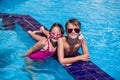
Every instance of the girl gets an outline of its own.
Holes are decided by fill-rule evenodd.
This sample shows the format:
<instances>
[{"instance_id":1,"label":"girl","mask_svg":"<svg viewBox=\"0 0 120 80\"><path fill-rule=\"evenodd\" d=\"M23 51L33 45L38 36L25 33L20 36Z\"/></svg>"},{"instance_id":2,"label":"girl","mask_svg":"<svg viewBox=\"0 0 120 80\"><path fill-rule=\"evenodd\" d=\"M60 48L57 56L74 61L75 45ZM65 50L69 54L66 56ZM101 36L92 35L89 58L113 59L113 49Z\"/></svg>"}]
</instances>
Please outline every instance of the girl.
<instances>
[{"instance_id":1,"label":"girl","mask_svg":"<svg viewBox=\"0 0 120 80\"><path fill-rule=\"evenodd\" d=\"M44 61L48 58L53 56L56 52L58 38L62 37L62 35L64 32L63 27L58 23L54 23L51 27L50 32L46 31L47 30L43 31L47 36L48 37L43 37L35 34L35 32L38 32L40 31L34 31L34 32L30 31L27 32L32 36L32 37L38 41L33 47L28 50L25 54L21 55L21 57L27 57L25 63L26 61L27 66L25 67L26 71L30 73L31 75L32 80L36 80L36 77L33 71L31 71L31 69L34 70L32 69L36 70L37 69L33 66L37 66L35 65L39 66L40 65L41 67L41 60L42 62ZM37 64L35 64L36 63L37 61ZM43 30L42 28L41 30ZM34 63L33 62L34 60Z\"/></svg>"},{"instance_id":2,"label":"girl","mask_svg":"<svg viewBox=\"0 0 120 80\"><path fill-rule=\"evenodd\" d=\"M45 59L50 57L54 55L56 53L57 43L58 38L62 37L62 35L64 32L63 27L58 23L54 23L51 28L48 36L49 38L44 37L40 36L38 38L36 36L38 35L34 36L37 38L34 39L38 40L38 42L24 54L20 56L23 57L28 57L29 59L38 60L45 60ZM30 34L30 31L27 32Z\"/></svg>"}]
</instances>

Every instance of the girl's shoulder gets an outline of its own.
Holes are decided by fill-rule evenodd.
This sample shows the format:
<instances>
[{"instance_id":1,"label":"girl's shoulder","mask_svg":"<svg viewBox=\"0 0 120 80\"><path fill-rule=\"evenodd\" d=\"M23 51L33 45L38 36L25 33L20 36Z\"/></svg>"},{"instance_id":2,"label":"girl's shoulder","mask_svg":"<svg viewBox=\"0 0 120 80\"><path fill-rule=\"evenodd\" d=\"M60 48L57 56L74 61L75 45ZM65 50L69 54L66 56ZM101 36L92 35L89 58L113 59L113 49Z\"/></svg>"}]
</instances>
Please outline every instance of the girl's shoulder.
<instances>
[{"instance_id":1,"label":"girl's shoulder","mask_svg":"<svg viewBox=\"0 0 120 80\"><path fill-rule=\"evenodd\" d=\"M58 41L65 41L66 40L66 36L65 36L58 38Z\"/></svg>"},{"instance_id":2,"label":"girl's shoulder","mask_svg":"<svg viewBox=\"0 0 120 80\"><path fill-rule=\"evenodd\" d=\"M43 41L43 43L46 43L51 40L49 38L45 38Z\"/></svg>"}]
</instances>

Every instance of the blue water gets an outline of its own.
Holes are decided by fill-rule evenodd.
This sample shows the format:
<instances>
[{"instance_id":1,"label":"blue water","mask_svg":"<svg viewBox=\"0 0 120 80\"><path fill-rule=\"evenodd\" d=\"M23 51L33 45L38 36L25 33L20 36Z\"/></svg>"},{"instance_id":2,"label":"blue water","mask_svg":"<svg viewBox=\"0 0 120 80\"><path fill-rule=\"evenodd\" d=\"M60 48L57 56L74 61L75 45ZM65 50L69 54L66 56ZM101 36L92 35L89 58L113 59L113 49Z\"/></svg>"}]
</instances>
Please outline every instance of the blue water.
<instances>
[{"instance_id":1,"label":"blue water","mask_svg":"<svg viewBox=\"0 0 120 80\"><path fill-rule=\"evenodd\" d=\"M22 28L17 24L16 23L16 28L14 30L4 31L0 31L0 36L1 34L0 41L0 45L1 43L0 48L0 79L3 80L31 80L31 76L25 69L25 63L23 58L19 57L19 54L23 54L36 42L25 32L24 32ZM34 74L36 79L37 80L67 80L67 79L74 80L67 72L57 61L52 58L51 58L47 60L46 61L43 65L38 65L33 71Z\"/></svg>"},{"instance_id":2,"label":"blue water","mask_svg":"<svg viewBox=\"0 0 120 80\"><path fill-rule=\"evenodd\" d=\"M91 58L92 63L93 62L103 70L117 80L119 80L120 78L120 27L120 0L69 0L65 1L61 0L33 0L19 0L15 1L13 0L9 1L5 0L1 0L0 3L0 12L4 13L25 14L31 15L33 17L42 24L46 26L49 29L51 25L55 22L59 22L60 23L64 26L65 23L68 19L73 18L77 18L82 24L82 34L85 36L90 54ZM16 76L16 80L17 79L19 75L27 75L29 74L21 70L23 68L22 65L24 65L23 59L16 55L20 52L22 53L26 51L34 42L35 41L31 40L31 44L28 45L27 41L23 39L25 38L19 39L16 37L22 37L19 32L19 30L16 31L0 31L0 45L1 43L0 50L0 57L1 55L3 61L0 61L3 66L1 66L0 70L0 75L3 79L4 80L4 75L8 75L6 74L12 73L10 78ZM45 78L51 76L50 80L55 80L53 79L56 75L45 73L45 74L41 72L40 76L44 76L42 77ZM56 64L61 68L59 69L65 71L57 62L51 59L53 63L51 63L52 68L52 69L53 71L56 67L52 65L52 64L56 65ZM66 75L64 78L64 75L68 73L65 73L63 76L62 73L60 76L59 72L54 73L59 75L60 80L67 80ZM9 72L4 73L6 70L6 66L8 71ZM69 79L69 80L73 78L68 75ZM27 34L26 33L25 37L29 38ZM19 69L19 72L15 73L16 69L18 71ZM17 61L17 62L12 60L14 60L14 57ZM26 77L26 79L30 77L24 76ZM9 79L9 77L5 77L5 78ZM2 76L1 73L3 73L4 74ZM47 68L47 69L51 69L51 68ZM45 79L49 80L49 78ZM9 35L7 34L10 33ZM4 54L7 53L9 54ZM4 60L7 59L9 60Z\"/></svg>"}]
</instances>

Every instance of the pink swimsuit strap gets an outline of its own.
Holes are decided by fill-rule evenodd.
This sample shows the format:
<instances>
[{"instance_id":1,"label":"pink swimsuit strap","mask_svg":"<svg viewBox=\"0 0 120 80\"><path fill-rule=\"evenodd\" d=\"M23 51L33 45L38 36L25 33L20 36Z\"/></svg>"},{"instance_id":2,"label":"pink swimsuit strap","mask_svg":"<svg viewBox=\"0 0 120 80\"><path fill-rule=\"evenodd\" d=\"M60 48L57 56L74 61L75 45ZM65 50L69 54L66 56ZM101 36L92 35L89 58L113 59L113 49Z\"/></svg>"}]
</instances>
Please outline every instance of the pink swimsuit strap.
<instances>
[{"instance_id":1,"label":"pink swimsuit strap","mask_svg":"<svg viewBox=\"0 0 120 80\"><path fill-rule=\"evenodd\" d=\"M49 48L50 44L48 39L47 38L48 44L48 45L47 49L42 51L40 50L33 52L29 57L29 58L34 59L44 59L48 58L52 56L56 53L56 49L55 51L49 51Z\"/></svg>"},{"instance_id":2,"label":"pink swimsuit strap","mask_svg":"<svg viewBox=\"0 0 120 80\"><path fill-rule=\"evenodd\" d=\"M57 50L54 51L52 51L50 52L49 49L50 44L47 37L48 45L48 49L49 53L53 53L57 52L55 51Z\"/></svg>"},{"instance_id":3,"label":"pink swimsuit strap","mask_svg":"<svg viewBox=\"0 0 120 80\"><path fill-rule=\"evenodd\" d=\"M49 44L48 37L46 41L48 42L48 46L46 50L41 50L43 51L39 50L37 51L42 52L45 54L49 54Z\"/></svg>"}]
</instances>

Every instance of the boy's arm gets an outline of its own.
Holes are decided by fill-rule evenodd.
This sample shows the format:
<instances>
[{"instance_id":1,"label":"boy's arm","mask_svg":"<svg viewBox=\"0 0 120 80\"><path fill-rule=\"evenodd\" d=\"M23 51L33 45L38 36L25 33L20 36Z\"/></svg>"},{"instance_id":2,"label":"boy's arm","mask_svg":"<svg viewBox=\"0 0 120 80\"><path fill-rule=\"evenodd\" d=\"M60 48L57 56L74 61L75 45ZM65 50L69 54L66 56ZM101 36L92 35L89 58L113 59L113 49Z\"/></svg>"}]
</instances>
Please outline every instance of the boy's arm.
<instances>
[{"instance_id":1,"label":"boy's arm","mask_svg":"<svg viewBox=\"0 0 120 80\"><path fill-rule=\"evenodd\" d=\"M83 35L80 35L78 39L79 39L79 40L82 44L82 53L85 54L89 55L88 49L85 39Z\"/></svg>"},{"instance_id":2,"label":"boy's arm","mask_svg":"<svg viewBox=\"0 0 120 80\"><path fill-rule=\"evenodd\" d=\"M62 38L59 38L58 41L58 47L57 51L58 55L58 59L61 64L70 64L80 60L81 58L81 56L72 57L66 58L64 56L64 47L63 43L64 45Z\"/></svg>"},{"instance_id":3,"label":"boy's arm","mask_svg":"<svg viewBox=\"0 0 120 80\"><path fill-rule=\"evenodd\" d=\"M81 43L82 53L81 57L82 55L82 61L88 61L90 58L88 49L85 39L83 35L81 35L79 36L79 40Z\"/></svg>"},{"instance_id":4,"label":"boy's arm","mask_svg":"<svg viewBox=\"0 0 120 80\"><path fill-rule=\"evenodd\" d=\"M88 49L85 39L83 39L82 44L82 53L88 55L89 55Z\"/></svg>"}]
</instances>

